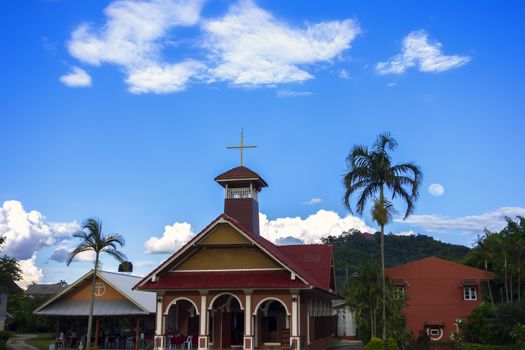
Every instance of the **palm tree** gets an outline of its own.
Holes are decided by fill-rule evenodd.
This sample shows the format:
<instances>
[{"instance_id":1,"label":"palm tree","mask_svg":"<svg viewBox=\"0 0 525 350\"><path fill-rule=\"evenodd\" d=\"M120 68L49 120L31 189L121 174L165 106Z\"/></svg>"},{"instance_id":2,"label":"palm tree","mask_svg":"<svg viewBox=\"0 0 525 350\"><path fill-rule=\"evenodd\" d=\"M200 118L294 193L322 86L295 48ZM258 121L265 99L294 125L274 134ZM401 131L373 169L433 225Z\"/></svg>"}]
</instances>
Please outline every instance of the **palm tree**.
<instances>
[{"instance_id":1,"label":"palm tree","mask_svg":"<svg viewBox=\"0 0 525 350\"><path fill-rule=\"evenodd\" d=\"M420 167L413 163L405 163L393 165L388 151L394 151L397 146L396 140L388 133L382 133L377 139L370 150L365 146L355 145L347 158L348 173L344 177L344 184L346 191L344 197L345 206L352 212L350 201L351 196L360 190L356 204L356 211L359 215L363 214L366 205L369 200L373 200L372 217L381 227L380 244L381 248L382 308L382 319L383 323L382 338L386 341L386 294L384 252L384 227L391 221L393 205L385 196L387 191L391 194L391 201L398 197L405 202L407 207L405 212L404 219L414 212L415 206L423 176Z\"/></svg>"},{"instance_id":2,"label":"palm tree","mask_svg":"<svg viewBox=\"0 0 525 350\"><path fill-rule=\"evenodd\" d=\"M86 346L86 350L90 350L92 327L92 323L95 295L95 288L96 280L99 264L99 254L106 253L116 259L117 261L122 262L126 260L126 256L116 248L118 244L121 248L125 243L124 238L118 234L113 234L105 235L102 231L102 222L96 218L88 218L83 224L81 229L73 234L73 237L81 239L80 243L74 250L69 253L67 260L67 265L69 265L77 255L83 252L95 252L95 259L92 282L91 300L89 312Z\"/></svg>"},{"instance_id":3,"label":"palm tree","mask_svg":"<svg viewBox=\"0 0 525 350\"><path fill-rule=\"evenodd\" d=\"M370 338L376 337L377 323L376 316L381 303L382 293L381 287L379 266L375 263L370 262L360 264L357 273L355 273L349 290L347 303L356 313L356 319L360 322L364 322L365 317L369 317L370 334Z\"/></svg>"},{"instance_id":4,"label":"palm tree","mask_svg":"<svg viewBox=\"0 0 525 350\"><path fill-rule=\"evenodd\" d=\"M488 265L489 259L491 259L494 253L494 235L489 231L485 229L484 236L478 237L475 249L471 252L474 258L478 257L483 260L484 269L488 277ZM494 301L489 277L486 281L489 293L489 297L493 305Z\"/></svg>"}]
</instances>

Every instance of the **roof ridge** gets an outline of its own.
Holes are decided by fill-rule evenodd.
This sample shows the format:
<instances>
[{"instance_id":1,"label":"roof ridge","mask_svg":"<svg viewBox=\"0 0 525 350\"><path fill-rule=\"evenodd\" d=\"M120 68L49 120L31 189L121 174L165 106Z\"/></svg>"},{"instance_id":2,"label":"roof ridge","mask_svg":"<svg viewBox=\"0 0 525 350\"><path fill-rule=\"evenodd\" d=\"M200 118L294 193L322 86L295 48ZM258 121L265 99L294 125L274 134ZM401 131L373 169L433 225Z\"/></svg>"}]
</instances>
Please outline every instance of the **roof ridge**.
<instances>
[{"instance_id":1,"label":"roof ridge","mask_svg":"<svg viewBox=\"0 0 525 350\"><path fill-rule=\"evenodd\" d=\"M333 245L332 244L316 243L308 243L304 244L290 244L280 245L276 245L277 247L281 247L298 246L326 246L333 247Z\"/></svg>"},{"instance_id":2,"label":"roof ridge","mask_svg":"<svg viewBox=\"0 0 525 350\"><path fill-rule=\"evenodd\" d=\"M107 273L122 276L136 278L143 278L142 276L132 275L128 275L124 273L111 271L102 270L98 270L98 272L105 273Z\"/></svg>"}]
</instances>

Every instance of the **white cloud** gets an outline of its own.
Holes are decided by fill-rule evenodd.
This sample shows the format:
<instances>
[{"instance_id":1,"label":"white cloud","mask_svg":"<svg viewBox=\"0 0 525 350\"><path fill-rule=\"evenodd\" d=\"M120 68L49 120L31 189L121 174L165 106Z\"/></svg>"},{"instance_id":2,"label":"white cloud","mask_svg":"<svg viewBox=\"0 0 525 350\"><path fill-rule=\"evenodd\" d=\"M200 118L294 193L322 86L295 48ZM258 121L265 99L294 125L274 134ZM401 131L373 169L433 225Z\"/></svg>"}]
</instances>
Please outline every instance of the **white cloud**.
<instances>
[{"instance_id":1,"label":"white cloud","mask_svg":"<svg viewBox=\"0 0 525 350\"><path fill-rule=\"evenodd\" d=\"M172 225L166 225L163 232L162 237L151 237L144 243L145 253L173 253L180 248L186 243L195 235L190 224L184 222L180 223L177 222Z\"/></svg>"},{"instance_id":2,"label":"white cloud","mask_svg":"<svg viewBox=\"0 0 525 350\"><path fill-rule=\"evenodd\" d=\"M297 97L308 96L313 95L313 93L309 91L297 91L285 89L286 90L279 90L276 92L276 96L280 98Z\"/></svg>"},{"instance_id":3,"label":"white cloud","mask_svg":"<svg viewBox=\"0 0 525 350\"><path fill-rule=\"evenodd\" d=\"M272 242L276 243L285 239L289 241L292 237L306 243L319 243L322 237L330 235L338 235L352 229L356 229L362 232L374 233L376 230L368 225L360 218L350 215L341 218L337 212L325 210L320 210L316 213L311 215L304 219L300 217L287 217L271 220L264 214L260 213L259 219L260 221L260 229L261 235Z\"/></svg>"},{"instance_id":4,"label":"white cloud","mask_svg":"<svg viewBox=\"0 0 525 350\"><path fill-rule=\"evenodd\" d=\"M469 62L471 58L467 56L452 55L448 56L441 53L442 44L438 42L433 43L428 41L428 34L423 30L418 31L414 31L405 37L403 41L402 52L393 57L389 60L385 62L378 62L375 69L382 74L399 74L403 73L410 67L418 66L419 71L424 72L440 72L459 67Z\"/></svg>"},{"instance_id":5,"label":"white cloud","mask_svg":"<svg viewBox=\"0 0 525 350\"><path fill-rule=\"evenodd\" d=\"M341 217L334 211L320 210L316 213L311 215L304 219L300 217L287 217L270 220L264 213L259 213L260 228L260 232L262 236L271 241L278 244L285 244L302 242L307 243L319 243L322 237L330 235L338 235L352 229L356 229L362 232L374 233L376 230L368 225L360 218L350 215ZM164 231L161 237L152 236L144 243L145 253L173 253L180 248L192 238L195 234L190 223L177 223L165 226Z\"/></svg>"},{"instance_id":6,"label":"white cloud","mask_svg":"<svg viewBox=\"0 0 525 350\"><path fill-rule=\"evenodd\" d=\"M343 69L339 71L339 77L343 79L351 79L351 76L347 70Z\"/></svg>"},{"instance_id":7,"label":"white cloud","mask_svg":"<svg viewBox=\"0 0 525 350\"><path fill-rule=\"evenodd\" d=\"M33 210L27 213L19 201L12 200L10 201L5 201L0 209L0 236L6 236L5 246L3 248L3 253L18 259L30 259L36 251L44 247L53 245L62 240L69 238L72 233L80 228L76 222L56 223L48 222L45 217L40 212Z\"/></svg>"},{"instance_id":8,"label":"white cloud","mask_svg":"<svg viewBox=\"0 0 525 350\"><path fill-rule=\"evenodd\" d=\"M184 62L164 66L154 65L133 69L130 72L126 81L129 86L129 91L136 94L153 92L159 94L178 92L185 90L188 80L192 77L204 71L205 67L201 62L189 60Z\"/></svg>"},{"instance_id":9,"label":"white cloud","mask_svg":"<svg viewBox=\"0 0 525 350\"><path fill-rule=\"evenodd\" d=\"M71 71L69 73L62 76L58 79L65 85L71 87L87 87L91 86L92 80L90 75L84 70L78 67L74 66L75 67L71 67Z\"/></svg>"},{"instance_id":10,"label":"white cloud","mask_svg":"<svg viewBox=\"0 0 525 350\"><path fill-rule=\"evenodd\" d=\"M16 283L22 288L25 289L31 284L40 282L43 278L43 274L42 269L37 267L35 263L36 261L36 253L34 253L29 259L19 260L19 265L22 272L22 279Z\"/></svg>"},{"instance_id":11,"label":"white cloud","mask_svg":"<svg viewBox=\"0 0 525 350\"><path fill-rule=\"evenodd\" d=\"M210 71L213 78L220 81L228 81L235 85L253 86L305 81L314 77L301 66L321 62L330 61L350 47L351 43L360 31L358 24L352 20L324 22L308 25L303 29L294 28L283 22L278 20L270 13L256 6L253 1L244 0L232 6L227 14L222 18L205 21L203 27L206 34L205 45L211 52L210 56L211 60L219 64Z\"/></svg>"},{"instance_id":12,"label":"white cloud","mask_svg":"<svg viewBox=\"0 0 525 350\"><path fill-rule=\"evenodd\" d=\"M115 0L104 9L105 21L100 27L86 22L78 26L72 33L67 45L69 53L82 62L97 66L106 63L120 65L126 75L125 81L131 93L150 93L163 94L183 91L193 80L208 83L224 81L243 86L272 85L289 82L299 82L314 78L306 69L306 65L331 61L348 48L360 30L356 21L351 20L323 22L307 25L303 28L295 28L277 19L270 13L258 7L250 0L242 0L231 7L226 15L216 19L202 20L199 15L205 0ZM197 25L204 33L188 38L182 38L179 42L189 43L190 48L199 47L207 51L192 59L184 58L177 62L170 62L163 56L163 50L173 42L173 28ZM60 81L76 81L68 76L62 76ZM300 93L292 96L302 96L307 93ZM292 97L291 94L279 97Z\"/></svg>"},{"instance_id":13,"label":"white cloud","mask_svg":"<svg viewBox=\"0 0 525 350\"><path fill-rule=\"evenodd\" d=\"M389 87L393 87L396 86L396 83L394 82L391 82L387 83L388 88Z\"/></svg>"},{"instance_id":14,"label":"white cloud","mask_svg":"<svg viewBox=\"0 0 525 350\"><path fill-rule=\"evenodd\" d=\"M322 199L320 198L313 198L309 200L309 201L301 203L304 205L313 205L318 204L322 202Z\"/></svg>"},{"instance_id":15,"label":"white cloud","mask_svg":"<svg viewBox=\"0 0 525 350\"><path fill-rule=\"evenodd\" d=\"M443 195L445 191L444 187L441 184L437 183L433 183L435 184L431 184L428 188L428 191L432 196L439 197Z\"/></svg>"},{"instance_id":16,"label":"white cloud","mask_svg":"<svg viewBox=\"0 0 525 350\"><path fill-rule=\"evenodd\" d=\"M163 60L161 52L165 44L165 39L169 31L175 27L185 27L194 25L199 21L203 0L157 0L147 1L115 0L105 10L106 22L102 27L93 29L91 25L86 23L82 24L72 33L71 38L67 45L70 54L81 61L93 65L99 65L103 63L117 64L123 67L128 76L126 81L129 85L130 91L136 93L150 92L159 93L174 92L183 90L194 70L190 69L187 62L166 64Z\"/></svg>"},{"instance_id":17,"label":"white cloud","mask_svg":"<svg viewBox=\"0 0 525 350\"><path fill-rule=\"evenodd\" d=\"M406 230L408 231L403 231L396 233L395 234L395 235L402 236L413 236L417 234L412 230Z\"/></svg>"},{"instance_id":18,"label":"white cloud","mask_svg":"<svg viewBox=\"0 0 525 350\"><path fill-rule=\"evenodd\" d=\"M525 216L525 208L513 207L504 207L478 215L473 215L461 217L451 217L432 214L430 215L411 215L406 220L396 219L395 221L412 225L431 232L457 232L470 234L475 233L481 233L486 228L491 231L498 231L507 225L503 217L507 216L513 218L517 216Z\"/></svg>"}]
</instances>

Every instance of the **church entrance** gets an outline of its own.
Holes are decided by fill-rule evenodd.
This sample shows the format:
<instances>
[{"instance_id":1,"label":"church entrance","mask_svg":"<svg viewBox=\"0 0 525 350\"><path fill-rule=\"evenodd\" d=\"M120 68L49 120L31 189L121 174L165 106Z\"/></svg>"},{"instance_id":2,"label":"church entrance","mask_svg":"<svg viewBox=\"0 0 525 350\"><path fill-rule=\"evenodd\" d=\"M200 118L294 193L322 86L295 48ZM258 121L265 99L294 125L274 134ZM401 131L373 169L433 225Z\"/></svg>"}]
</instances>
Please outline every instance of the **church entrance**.
<instances>
[{"instance_id":1,"label":"church entrance","mask_svg":"<svg viewBox=\"0 0 525 350\"><path fill-rule=\"evenodd\" d=\"M165 328L166 340L166 347L175 347L181 347L183 343L189 340L193 343L196 343L199 335L199 317L195 308L194 304L187 300L180 299L171 305L166 316Z\"/></svg>"},{"instance_id":2,"label":"church entrance","mask_svg":"<svg viewBox=\"0 0 525 350\"><path fill-rule=\"evenodd\" d=\"M213 303L209 315L209 324L210 348L219 349L235 347L242 348L244 332L244 313L239 302L236 297L231 294L225 294L218 297Z\"/></svg>"},{"instance_id":3,"label":"church entrance","mask_svg":"<svg viewBox=\"0 0 525 350\"><path fill-rule=\"evenodd\" d=\"M271 299L263 302L257 309L255 319L255 331L256 329L255 339L257 347L272 346L289 346L289 339L290 335L289 326L289 318L285 307L279 300Z\"/></svg>"}]
</instances>

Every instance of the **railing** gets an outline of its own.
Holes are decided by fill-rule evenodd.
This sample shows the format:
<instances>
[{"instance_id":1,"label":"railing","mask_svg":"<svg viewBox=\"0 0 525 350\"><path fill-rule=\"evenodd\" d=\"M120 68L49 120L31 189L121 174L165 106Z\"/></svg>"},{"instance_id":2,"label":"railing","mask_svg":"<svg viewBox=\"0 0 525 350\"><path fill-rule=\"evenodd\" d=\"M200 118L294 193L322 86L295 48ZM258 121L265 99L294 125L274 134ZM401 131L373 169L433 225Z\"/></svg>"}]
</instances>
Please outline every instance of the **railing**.
<instances>
[{"instance_id":1,"label":"railing","mask_svg":"<svg viewBox=\"0 0 525 350\"><path fill-rule=\"evenodd\" d=\"M257 200L257 192L255 189L251 188L228 188L226 191L226 198L229 199L233 199L252 198L256 200Z\"/></svg>"}]
</instances>

